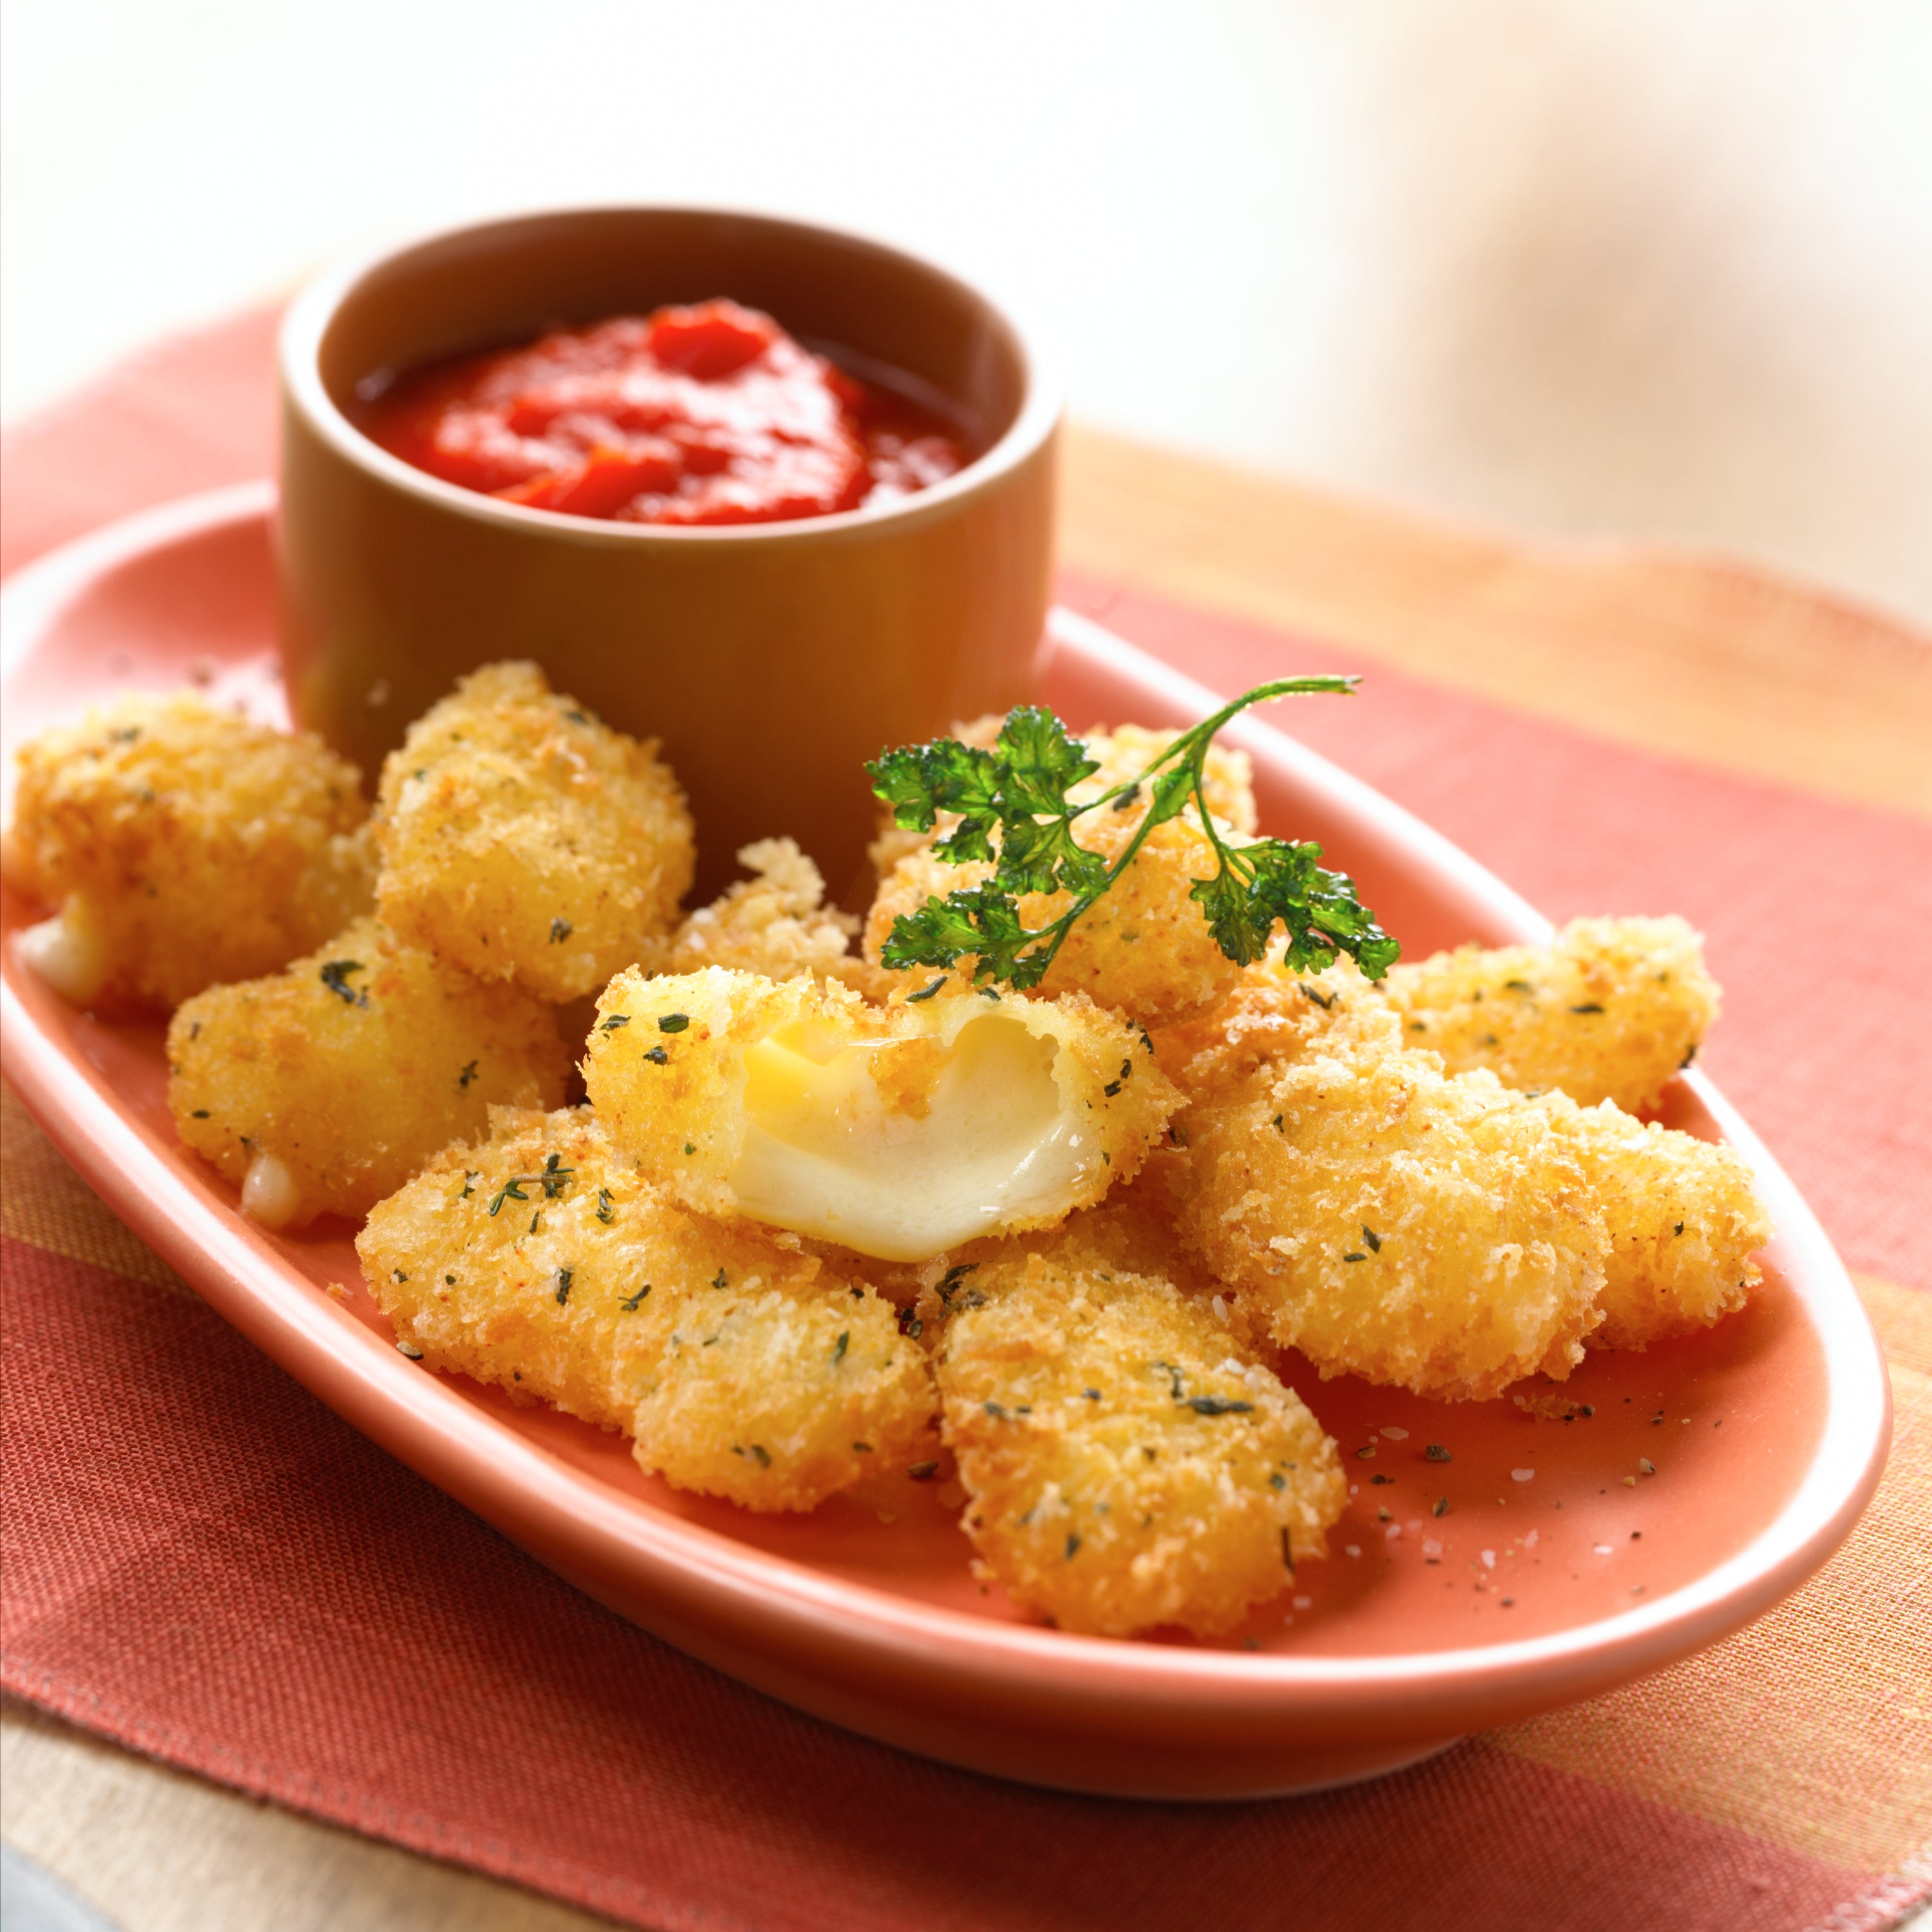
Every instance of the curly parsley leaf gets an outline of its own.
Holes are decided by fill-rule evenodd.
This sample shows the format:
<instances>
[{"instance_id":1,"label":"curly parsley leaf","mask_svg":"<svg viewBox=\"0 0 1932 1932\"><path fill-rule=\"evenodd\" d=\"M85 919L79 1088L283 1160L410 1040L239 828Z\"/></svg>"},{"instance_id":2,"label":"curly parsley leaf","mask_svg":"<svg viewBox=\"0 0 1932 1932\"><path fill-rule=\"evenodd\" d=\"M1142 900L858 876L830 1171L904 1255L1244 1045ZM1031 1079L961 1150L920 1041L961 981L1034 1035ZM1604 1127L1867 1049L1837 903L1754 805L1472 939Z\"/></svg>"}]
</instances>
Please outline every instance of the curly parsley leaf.
<instances>
[{"instance_id":1,"label":"curly parsley leaf","mask_svg":"<svg viewBox=\"0 0 1932 1932\"><path fill-rule=\"evenodd\" d=\"M1270 841L1224 850L1222 870L1211 880L1196 881L1190 896L1201 904L1221 950L1230 958L1245 965L1264 956L1277 923L1287 934L1286 964L1294 971L1319 971L1347 951L1371 979L1381 978L1400 953L1399 943L1381 931L1358 899L1352 879L1319 866L1323 849L1318 843Z\"/></svg>"},{"instance_id":2,"label":"curly parsley leaf","mask_svg":"<svg viewBox=\"0 0 1932 1932\"><path fill-rule=\"evenodd\" d=\"M1293 693L1351 693L1355 678L1316 677L1276 681L1248 692L1176 740L1138 776L1082 806L1070 802L1069 793L1100 767L1050 711L1028 705L1010 712L992 751L948 740L886 752L866 766L874 790L902 827L930 832L944 813L958 820L932 847L935 856L951 862L991 864L991 878L938 898L897 919L880 955L887 968L947 967L970 957L975 981L1000 980L1023 989L1040 983L1070 928L1124 873L1150 831L1194 804L1216 860L1216 873L1190 889L1224 955L1243 965L1263 957L1279 925L1286 934L1286 962L1294 970L1318 970L1346 952L1370 978L1382 977L1400 950L1360 904L1350 879L1321 867L1318 844L1273 840L1229 844L1210 814L1205 798L1207 748L1222 725L1250 705ZM1076 821L1102 808L1138 808L1145 795L1144 814L1126 847L1113 861L1078 843ZM1060 892L1072 902L1060 917L1040 929L1026 927L1018 908L1021 897Z\"/></svg>"}]
</instances>

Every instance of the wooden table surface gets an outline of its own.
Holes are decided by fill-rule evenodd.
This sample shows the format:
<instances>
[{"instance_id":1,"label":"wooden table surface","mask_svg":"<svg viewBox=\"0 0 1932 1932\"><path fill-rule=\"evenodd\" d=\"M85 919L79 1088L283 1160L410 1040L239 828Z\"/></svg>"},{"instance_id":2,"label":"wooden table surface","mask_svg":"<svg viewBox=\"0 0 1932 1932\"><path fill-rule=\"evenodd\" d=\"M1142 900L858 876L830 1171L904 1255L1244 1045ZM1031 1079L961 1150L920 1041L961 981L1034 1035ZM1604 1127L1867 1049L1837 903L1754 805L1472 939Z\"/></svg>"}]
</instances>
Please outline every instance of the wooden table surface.
<instances>
[{"instance_id":1,"label":"wooden table surface","mask_svg":"<svg viewBox=\"0 0 1932 1932\"><path fill-rule=\"evenodd\" d=\"M1069 438L1061 544L1068 565L1136 589L1327 639L1384 662L1606 736L1829 796L1932 818L1932 638L1720 562L1628 552L1534 550L1077 428ZM0 1835L134 1932L388 1932L388 1928L548 1932L602 1922L556 1904L287 1813L141 1760L10 1701L0 1708Z\"/></svg>"}]
</instances>

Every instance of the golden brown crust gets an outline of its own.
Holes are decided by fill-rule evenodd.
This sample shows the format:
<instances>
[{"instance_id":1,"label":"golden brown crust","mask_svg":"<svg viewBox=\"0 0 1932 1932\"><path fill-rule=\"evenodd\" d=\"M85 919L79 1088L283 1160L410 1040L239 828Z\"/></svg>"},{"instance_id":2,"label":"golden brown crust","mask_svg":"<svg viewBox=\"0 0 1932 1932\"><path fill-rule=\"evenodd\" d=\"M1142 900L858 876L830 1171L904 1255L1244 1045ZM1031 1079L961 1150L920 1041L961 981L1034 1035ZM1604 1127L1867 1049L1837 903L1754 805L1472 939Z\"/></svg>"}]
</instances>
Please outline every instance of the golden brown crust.
<instances>
[{"instance_id":1,"label":"golden brown crust","mask_svg":"<svg viewBox=\"0 0 1932 1932\"><path fill-rule=\"evenodd\" d=\"M1774 1233L1744 1162L1731 1148L1631 1118L1608 1101L1582 1108L1562 1094L1550 1094L1534 1102L1574 1149L1605 1218L1609 1240L1605 1280L1599 1297L1604 1323L1587 1338L1590 1346L1630 1349L1712 1324L1743 1306L1762 1276L1753 1256Z\"/></svg>"},{"instance_id":2,"label":"golden brown crust","mask_svg":"<svg viewBox=\"0 0 1932 1932\"><path fill-rule=\"evenodd\" d=\"M372 1214L357 1246L373 1296L429 1366L465 1372L633 1436L638 1461L678 1487L722 1496L757 1510L804 1510L871 1473L917 1460L933 1446L934 1393L923 1352L899 1334L893 1307L786 1236L742 1222L711 1220L682 1210L617 1155L587 1108L546 1113L497 1108L487 1143L451 1147Z\"/></svg>"},{"instance_id":3,"label":"golden brown crust","mask_svg":"<svg viewBox=\"0 0 1932 1932\"><path fill-rule=\"evenodd\" d=\"M300 1197L296 1225L325 1211L360 1217L452 1141L483 1132L490 1104L556 1105L571 1057L548 1006L512 988L485 986L364 919L278 974L207 990L178 1008L169 1030L170 1106L183 1142L238 1185L258 1154L272 1155L290 1171Z\"/></svg>"},{"instance_id":4,"label":"golden brown crust","mask_svg":"<svg viewBox=\"0 0 1932 1932\"><path fill-rule=\"evenodd\" d=\"M290 736L217 710L196 696L183 692L167 698L126 694L75 726L51 728L23 748L6 855L10 883L64 912L91 935L106 974L100 992L164 1010L216 982L271 973L369 908L374 869L357 772L310 736Z\"/></svg>"},{"instance_id":5,"label":"golden brown crust","mask_svg":"<svg viewBox=\"0 0 1932 1932\"><path fill-rule=\"evenodd\" d=\"M940 1079L975 1023L1011 1020L1040 1044L1066 1133L1067 1178L1048 1201L1034 1202L999 1224L1006 1228L1052 1225L1136 1172L1179 1096L1159 1070L1144 1034L1079 997L1052 1000L988 998L954 975L934 975L927 998L897 994L886 1006L872 1006L844 986L800 979L781 982L716 968L686 976L620 975L604 992L584 1066L588 1092L619 1145L652 1177L697 1211L721 1215L745 1211L737 1182L755 1125L746 1100L746 1051L789 1028L830 1042L872 1043L869 1076L886 1111L915 1122L925 1116ZM845 1244L864 1249L866 1242L848 1234Z\"/></svg>"},{"instance_id":6,"label":"golden brown crust","mask_svg":"<svg viewBox=\"0 0 1932 1932\"><path fill-rule=\"evenodd\" d=\"M553 693L536 666L494 664L473 674L416 722L384 765L378 807L378 910L398 935L483 980L509 980L560 1004L594 991L618 970L661 953L694 872L693 826L680 789L656 748L603 725L568 697Z\"/></svg>"},{"instance_id":7,"label":"golden brown crust","mask_svg":"<svg viewBox=\"0 0 1932 1932\"><path fill-rule=\"evenodd\" d=\"M1720 992L1703 965L1701 939L1681 917L1574 920L1546 946L1483 949L1473 945L1392 968L1385 982L1388 999L1402 1019L1406 1042L1439 1052L1451 1072L1486 1066L1508 1086L1535 1091L1557 1088L1585 1107L1609 1098L1628 1114L1654 1106L1665 1084L1694 1054L1716 1016Z\"/></svg>"},{"instance_id":8,"label":"golden brown crust","mask_svg":"<svg viewBox=\"0 0 1932 1932\"><path fill-rule=\"evenodd\" d=\"M1045 998L1078 992L1152 1028L1169 1024L1214 1008L1239 980L1240 968L1222 952L1190 890L1195 880L1214 876L1218 862L1192 807L1180 818L1156 827L1120 878L1070 930L1037 991ZM874 843L872 856L881 879L864 928L864 956L877 966L894 921L935 897L985 882L994 869L986 864L952 865L934 856L932 844L955 822L948 819L926 835L888 827ZM1126 726L1089 734L1086 748L1100 766L1068 795L1082 803L1138 776L1180 734ZM1208 754L1204 794L1226 837L1251 836L1256 816L1246 754L1216 747ZM1146 814L1132 797L1078 823L1078 842L1112 861L1125 849ZM1066 894L1027 896L1019 902L1023 922L1036 931L1063 915L1072 902ZM964 742L990 746L1003 721L989 717L958 729Z\"/></svg>"},{"instance_id":9,"label":"golden brown crust","mask_svg":"<svg viewBox=\"0 0 1932 1932\"><path fill-rule=\"evenodd\" d=\"M817 867L790 837L762 840L740 850L737 860L753 877L731 885L718 900L687 915L670 942L661 970L673 974L689 974L715 965L778 980L806 976L835 980L866 992L878 977L848 950L860 923L856 917L824 905L824 880Z\"/></svg>"},{"instance_id":10,"label":"golden brown crust","mask_svg":"<svg viewBox=\"0 0 1932 1932\"><path fill-rule=\"evenodd\" d=\"M1595 1322L1606 1246L1600 1210L1573 1150L1532 1102L1481 1072L1451 1078L1434 1055L1391 1048L1386 1030L1311 1004L1296 986L1246 986L1237 1004L1246 1034L1184 1060L1169 1058L1191 1100L1174 1125L1183 1142L1173 1181L1180 1228L1215 1274L1237 1293L1238 1312L1256 1333L1305 1352L1325 1376L1348 1372L1439 1397L1485 1400L1526 1373L1567 1376Z\"/></svg>"},{"instance_id":11,"label":"golden brown crust","mask_svg":"<svg viewBox=\"0 0 1932 1932\"><path fill-rule=\"evenodd\" d=\"M1084 1253L1077 1234L1064 1251L1012 1250L961 1277L940 1343L938 1368L946 1436L970 1498L964 1526L990 1570L1017 1601L1069 1630L1119 1636L1169 1625L1210 1636L1225 1631L1292 1581L1293 1561L1321 1555L1346 1495L1334 1444L1295 1394L1245 1352L1205 1306L1157 1276L1105 1270Z\"/></svg>"},{"instance_id":12,"label":"golden brown crust","mask_svg":"<svg viewBox=\"0 0 1932 1932\"><path fill-rule=\"evenodd\" d=\"M1217 862L1199 826L1183 817L1156 827L1120 878L1070 930L1037 990L1039 998L1078 992L1154 1028L1181 1021L1217 1006L1240 980L1241 968L1222 952L1190 890L1196 880L1214 876ZM949 865L923 848L901 860L882 884L866 920L866 957L877 963L896 919L918 910L929 898L982 883L992 875L989 865ZM1081 843L1111 860L1124 850L1138 824L1137 815L1108 815L1080 827ZM1039 930L1063 915L1072 901L1061 893L1024 896L1019 902L1022 920L1029 928Z\"/></svg>"}]
</instances>

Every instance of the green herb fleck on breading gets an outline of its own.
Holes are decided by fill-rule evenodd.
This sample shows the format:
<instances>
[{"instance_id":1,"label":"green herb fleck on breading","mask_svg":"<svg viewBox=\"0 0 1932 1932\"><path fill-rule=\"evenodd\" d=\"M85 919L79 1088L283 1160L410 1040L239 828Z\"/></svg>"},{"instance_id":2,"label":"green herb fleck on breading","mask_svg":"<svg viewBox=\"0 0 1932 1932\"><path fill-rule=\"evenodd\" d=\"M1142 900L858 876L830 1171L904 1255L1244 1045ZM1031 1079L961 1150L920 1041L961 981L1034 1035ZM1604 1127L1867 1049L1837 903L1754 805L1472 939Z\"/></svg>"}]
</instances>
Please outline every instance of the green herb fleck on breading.
<instances>
[{"instance_id":1,"label":"green herb fleck on breading","mask_svg":"<svg viewBox=\"0 0 1932 1932\"><path fill-rule=\"evenodd\" d=\"M319 978L326 989L349 1004L367 1006L368 997L366 988L358 992L347 985L347 975L366 970L361 962L345 959L328 962L320 968Z\"/></svg>"}]
</instances>

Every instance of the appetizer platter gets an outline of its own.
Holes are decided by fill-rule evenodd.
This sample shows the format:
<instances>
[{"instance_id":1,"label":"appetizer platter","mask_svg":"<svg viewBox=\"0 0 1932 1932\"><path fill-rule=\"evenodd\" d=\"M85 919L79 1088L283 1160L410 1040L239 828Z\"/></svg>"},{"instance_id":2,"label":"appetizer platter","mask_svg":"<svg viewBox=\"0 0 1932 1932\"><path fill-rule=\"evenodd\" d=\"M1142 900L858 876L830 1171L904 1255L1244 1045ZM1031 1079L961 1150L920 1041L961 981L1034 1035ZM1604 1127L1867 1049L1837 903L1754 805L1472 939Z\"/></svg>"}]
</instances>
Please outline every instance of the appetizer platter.
<instances>
[{"instance_id":1,"label":"appetizer platter","mask_svg":"<svg viewBox=\"0 0 1932 1932\"><path fill-rule=\"evenodd\" d=\"M1031 710L922 746L879 746L870 782L890 809L861 951L783 824L741 854L749 876L690 906L690 823L672 770L524 665L481 670L427 710L385 767L373 827L338 760L294 750L277 668L268 490L250 488L136 518L25 572L4 595L8 821L22 838L146 734L237 786L274 764L287 876L200 937L186 914L142 934L140 904L80 919L53 858L10 856L4 909L7 1070L38 1120L114 1209L237 1326L351 1421L583 1588L695 1654L833 1721L950 1761L1038 1782L1140 1796L1251 1796L1373 1774L1483 1727L1604 1690L1716 1640L1789 1591L1837 1546L1876 1480L1889 1425L1885 1376L1857 1298L1814 1217L1746 1127L1688 1063L1717 997L1681 921L1580 921L1562 934L1441 837L1283 735L1082 620L1055 613ZM528 806L536 743L622 802L621 885L553 905L502 876L516 838L499 829L454 862L448 800L486 757Z\"/></svg>"}]
</instances>

